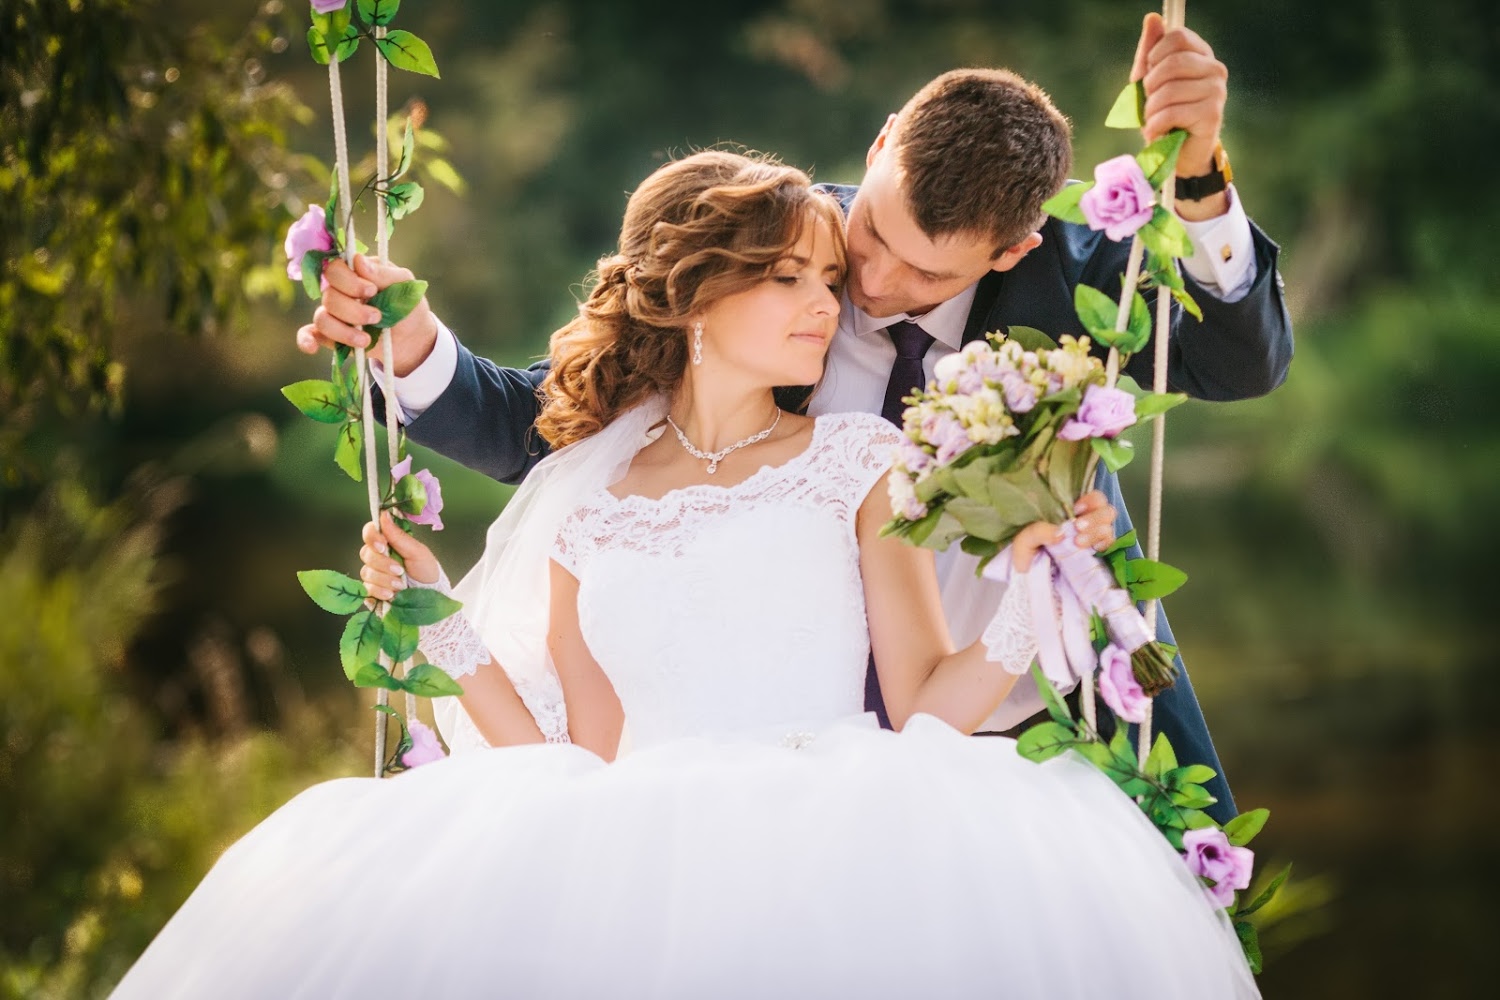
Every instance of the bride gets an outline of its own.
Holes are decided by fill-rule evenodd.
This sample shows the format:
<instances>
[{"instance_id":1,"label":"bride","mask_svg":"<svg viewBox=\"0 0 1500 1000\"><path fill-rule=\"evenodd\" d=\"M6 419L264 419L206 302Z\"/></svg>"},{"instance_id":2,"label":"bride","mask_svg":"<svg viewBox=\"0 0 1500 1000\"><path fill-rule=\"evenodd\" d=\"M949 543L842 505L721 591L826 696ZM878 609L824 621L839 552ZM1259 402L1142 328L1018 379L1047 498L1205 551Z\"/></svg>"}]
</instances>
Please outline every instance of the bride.
<instances>
[{"instance_id":1,"label":"bride","mask_svg":"<svg viewBox=\"0 0 1500 1000\"><path fill-rule=\"evenodd\" d=\"M1071 756L1036 765L1017 756L1012 740L966 738L995 708L1035 649L1024 587L1011 587L984 639L955 652L946 632L930 552L877 534L892 513L883 482L899 432L866 413L809 418L778 409L772 387L816 382L836 323L844 267L841 211L791 167L715 151L663 166L631 196L619 243L575 321L556 334L539 428L554 447L491 529L485 557L457 588L465 612L423 632L423 655L461 680L466 692L444 727L451 743L490 744L385 781L345 778L306 790L231 847L120 984L116 997L630 997L955 996L1203 998L1258 995L1233 934L1174 851L1112 782ZM388 522L366 526L363 575L372 597L386 601L402 586L447 586L432 552ZM1114 512L1096 495L1079 504L1081 545L1108 542ZM871 650L896 733L860 714ZM1057 527L1038 523L1018 535L1009 557L1019 573Z\"/></svg>"}]
</instances>

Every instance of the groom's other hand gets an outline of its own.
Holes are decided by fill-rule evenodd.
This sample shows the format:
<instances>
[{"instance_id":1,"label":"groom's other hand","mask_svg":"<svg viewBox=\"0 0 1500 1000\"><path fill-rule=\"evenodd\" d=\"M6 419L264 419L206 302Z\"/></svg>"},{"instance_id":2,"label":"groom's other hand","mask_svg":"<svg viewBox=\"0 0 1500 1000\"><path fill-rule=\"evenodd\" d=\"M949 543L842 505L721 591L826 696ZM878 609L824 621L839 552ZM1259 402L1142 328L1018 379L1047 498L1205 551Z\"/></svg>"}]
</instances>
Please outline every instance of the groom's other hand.
<instances>
[{"instance_id":1,"label":"groom's other hand","mask_svg":"<svg viewBox=\"0 0 1500 1000\"><path fill-rule=\"evenodd\" d=\"M356 254L353 270L341 259L332 260L325 269L322 303L315 312L313 322L300 328L296 336L297 346L305 353L314 354L320 349L342 344L351 347L369 347L372 339L362 328L366 324L378 322L381 314L367 302L378 291L396 283L413 279L412 271L375 258ZM437 323L425 297L414 310L391 330L396 376L406 376L430 355L437 337Z\"/></svg>"},{"instance_id":2,"label":"groom's other hand","mask_svg":"<svg viewBox=\"0 0 1500 1000\"><path fill-rule=\"evenodd\" d=\"M1146 14L1131 73L1131 81L1144 80L1146 100L1142 133L1149 143L1179 127L1189 134L1180 151L1176 173L1180 177L1200 176L1214 171L1214 151L1219 142L1227 96L1228 70L1199 35L1185 28L1167 31L1160 13ZM1216 217L1229 210L1228 194L1222 192L1196 202L1178 201L1175 208L1184 219L1201 220Z\"/></svg>"}]
</instances>

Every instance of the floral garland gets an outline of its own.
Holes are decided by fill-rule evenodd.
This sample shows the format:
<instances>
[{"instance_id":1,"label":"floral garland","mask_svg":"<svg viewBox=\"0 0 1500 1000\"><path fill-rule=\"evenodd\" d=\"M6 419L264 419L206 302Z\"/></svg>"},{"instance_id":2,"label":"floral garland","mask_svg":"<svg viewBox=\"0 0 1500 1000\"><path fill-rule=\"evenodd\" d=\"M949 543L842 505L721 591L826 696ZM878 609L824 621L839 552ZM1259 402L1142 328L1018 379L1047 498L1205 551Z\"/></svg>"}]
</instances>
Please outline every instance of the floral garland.
<instances>
[{"instance_id":1,"label":"floral garland","mask_svg":"<svg viewBox=\"0 0 1500 1000\"><path fill-rule=\"evenodd\" d=\"M433 77L440 75L428 44L411 32L390 27L400 8L400 0L311 0L311 23L306 37L313 60L328 67L335 138L335 163L327 206L314 205L290 227L285 243L288 277L302 283L310 299L321 298L323 268L336 257L352 264L354 254L367 249L354 238L353 207L367 190L379 198L381 242L393 224L421 207L425 191L416 180L402 180L413 164L419 113L407 118L397 163L391 169L384 140L379 145L375 173L352 198L339 67L368 39L385 65ZM377 774L390 774L443 756L436 735L416 718L415 698L459 695L463 689L437 666L415 662L420 627L435 624L460 610L460 603L434 590L408 587L387 603L373 600L361 581L331 569L298 572L298 580L311 599L327 612L348 617L338 647L345 675L356 687L377 689ZM403 431L388 421L393 440L385 490L379 490L369 370L365 350L340 346L334 353L330 380L304 380L282 388L283 395L302 413L315 421L338 426L333 462L354 481L367 483L372 521L385 511L408 533L415 524L441 530L442 495L439 480L426 469L413 472ZM392 284L369 300L382 317L364 330L389 345L388 330L412 311L426 294L427 282L415 280ZM401 738L389 758L384 754L385 718L400 724ZM387 691L404 691L408 699L405 717L385 704ZM384 70L377 72L380 118L384 117ZM383 139L387 123L378 119L375 126ZM395 402L387 386L387 406Z\"/></svg>"}]
</instances>

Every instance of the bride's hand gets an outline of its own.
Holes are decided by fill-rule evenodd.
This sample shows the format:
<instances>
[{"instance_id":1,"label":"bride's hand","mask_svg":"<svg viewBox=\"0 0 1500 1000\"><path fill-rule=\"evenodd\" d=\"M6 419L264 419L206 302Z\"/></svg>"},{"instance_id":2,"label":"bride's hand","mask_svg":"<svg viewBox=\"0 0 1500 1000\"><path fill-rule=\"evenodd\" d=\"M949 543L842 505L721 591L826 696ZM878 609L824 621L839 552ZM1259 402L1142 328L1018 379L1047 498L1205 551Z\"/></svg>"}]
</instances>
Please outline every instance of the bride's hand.
<instances>
[{"instance_id":1,"label":"bride's hand","mask_svg":"<svg viewBox=\"0 0 1500 1000\"><path fill-rule=\"evenodd\" d=\"M364 544L359 553L363 565L359 575L371 597L381 601L391 601L395 594L407 586L407 579L424 584L436 583L442 570L435 556L427 546L398 528L389 513L382 513L380 525L373 522L365 524L362 535ZM389 555L391 549L402 558L405 566Z\"/></svg>"},{"instance_id":2,"label":"bride's hand","mask_svg":"<svg viewBox=\"0 0 1500 1000\"><path fill-rule=\"evenodd\" d=\"M1100 491L1095 490L1084 495L1075 506L1076 544L1081 548L1105 549L1115 541L1114 527L1116 512ZM1057 525L1039 520L1022 529L1011 542L1013 568L1018 572L1024 572L1031 564L1038 550L1043 546L1061 540L1061 528Z\"/></svg>"}]
</instances>

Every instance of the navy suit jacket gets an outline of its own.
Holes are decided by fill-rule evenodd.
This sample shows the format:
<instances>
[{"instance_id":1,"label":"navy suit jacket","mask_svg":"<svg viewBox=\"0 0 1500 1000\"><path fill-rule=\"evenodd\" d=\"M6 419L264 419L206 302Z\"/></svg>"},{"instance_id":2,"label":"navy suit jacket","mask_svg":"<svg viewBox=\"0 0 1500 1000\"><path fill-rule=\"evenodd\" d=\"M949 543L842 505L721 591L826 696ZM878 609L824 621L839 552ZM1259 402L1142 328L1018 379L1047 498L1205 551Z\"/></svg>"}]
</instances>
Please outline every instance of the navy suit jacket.
<instances>
[{"instance_id":1,"label":"navy suit jacket","mask_svg":"<svg viewBox=\"0 0 1500 1000\"><path fill-rule=\"evenodd\" d=\"M1204 314L1201 323L1174 305L1168 368L1168 388L1205 400L1236 400L1266 394L1285 380L1292 356L1292 332L1276 266L1278 247L1252 224L1257 276L1249 293L1237 303L1225 303L1200 289L1189 275L1184 280ZM455 378L439 399L407 428L410 439L503 482L517 483L547 454L547 445L533 429L539 406L537 391L549 367L545 361L523 370L507 368L478 357L460 344ZM1055 336L1084 333L1073 307L1074 289L1083 282L1118 298L1129 248L1084 227L1049 218L1042 229L1043 243L1007 272L991 272L980 281L964 334L964 343L1012 325L1032 326ZM1154 699L1153 730L1167 733L1181 762L1221 767L1181 657L1177 657L1178 683ZM1117 477L1101 466L1097 485L1118 512L1117 536L1133 529ZM1219 802L1207 811L1222 823L1236 814L1229 787L1221 775L1207 785ZM1154 343L1135 355L1124 369L1144 387L1152 385ZM857 188L820 185L848 207ZM1158 638L1176 645L1165 614L1158 614ZM807 390L780 393L784 405L806 404ZM1101 704L1101 727L1108 733L1114 728ZM1141 557L1138 545L1129 554Z\"/></svg>"}]
</instances>

